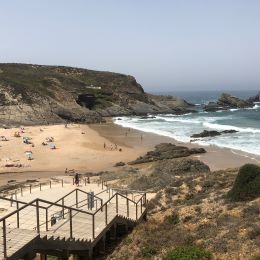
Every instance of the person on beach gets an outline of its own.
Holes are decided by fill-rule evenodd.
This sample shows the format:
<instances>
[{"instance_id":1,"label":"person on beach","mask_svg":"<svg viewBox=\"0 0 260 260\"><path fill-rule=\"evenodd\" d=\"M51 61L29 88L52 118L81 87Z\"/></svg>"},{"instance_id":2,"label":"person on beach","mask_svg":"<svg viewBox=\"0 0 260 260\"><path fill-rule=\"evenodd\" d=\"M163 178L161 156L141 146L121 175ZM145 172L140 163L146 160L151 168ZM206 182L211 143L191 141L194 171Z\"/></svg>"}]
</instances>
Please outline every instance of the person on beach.
<instances>
[{"instance_id":1,"label":"person on beach","mask_svg":"<svg viewBox=\"0 0 260 260\"><path fill-rule=\"evenodd\" d=\"M106 149L106 143L104 141L104 149Z\"/></svg>"},{"instance_id":2,"label":"person on beach","mask_svg":"<svg viewBox=\"0 0 260 260\"><path fill-rule=\"evenodd\" d=\"M79 175L77 172L75 175L75 185L78 186L79 186L79 182L80 180Z\"/></svg>"}]
</instances>

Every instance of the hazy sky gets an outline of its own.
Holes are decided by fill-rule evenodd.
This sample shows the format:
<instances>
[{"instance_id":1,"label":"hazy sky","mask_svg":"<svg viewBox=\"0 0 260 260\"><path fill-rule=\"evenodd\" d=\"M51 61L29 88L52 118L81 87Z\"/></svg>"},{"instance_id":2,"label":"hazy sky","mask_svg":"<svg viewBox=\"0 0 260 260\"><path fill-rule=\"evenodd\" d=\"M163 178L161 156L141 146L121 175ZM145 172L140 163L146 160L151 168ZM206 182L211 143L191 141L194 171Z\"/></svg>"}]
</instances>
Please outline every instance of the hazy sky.
<instances>
[{"instance_id":1,"label":"hazy sky","mask_svg":"<svg viewBox=\"0 0 260 260\"><path fill-rule=\"evenodd\" d=\"M0 0L0 52L1 62L13 62L76 66L92 69L114 71L134 75L146 90L167 90L254 89L260 89L260 0L183 0L177 1L157 0L72 0L4 0Z\"/></svg>"}]
</instances>

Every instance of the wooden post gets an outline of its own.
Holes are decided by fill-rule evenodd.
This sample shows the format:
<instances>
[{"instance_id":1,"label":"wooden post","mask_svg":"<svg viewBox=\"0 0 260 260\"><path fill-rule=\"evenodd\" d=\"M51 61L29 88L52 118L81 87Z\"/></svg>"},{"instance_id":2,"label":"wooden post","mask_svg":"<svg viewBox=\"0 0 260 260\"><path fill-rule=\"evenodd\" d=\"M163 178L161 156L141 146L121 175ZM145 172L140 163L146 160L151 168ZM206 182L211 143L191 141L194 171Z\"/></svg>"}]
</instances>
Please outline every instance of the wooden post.
<instances>
[{"instance_id":1,"label":"wooden post","mask_svg":"<svg viewBox=\"0 0 260 260\"><path fill-rule=\"evenodd\" d=\"M64 220L64 197L62 200L62 214Z\"/></svg>"},{"instance_id":2,"label":"wooden post","mask_svg":"<svg viewBox=\"0 0 260 260\"><path fill-rule=\"evenodd\" d=\"M72 219L72 210L70 207L69 211L70 225L70 237L72 240L73 236L73 232Z\"/></svg>"},{"instance_id":3,"label":"wooden post","mask_svg":"<svg viewBox=\"0 0 260 260\"><path fill-rule=\"evenodd\" d=\"M136 221L138 218L138 204L136 202Z\"/></svg>"},{"instance_id":4,"label":"wooden post","mask_svg":"<svg viewBox=\"0 0 260 260\"><path fill-rule=\"evenodd\" d=\"M129 217L129 200L127 198L127 217Z\"/></svg>"},{"instance_id":5,"label":"wooden post","mask_svg":"<svg viewBox=\"0 0 260 260\"><path fill-rule=\"evenodd\" d=\"M118 193L116 193L116 212L118 215Z\"/></svg>"},{"instance_id":6,"label":"wooden post","mask_svg":"<svg viewBox=\"0 0 260 260\"><path fill-rule=\"evenodd\" d=\"M23 188L21 186L21 197L23 197Z\"/></svg>"},{"instance_id":7,"label":"wooden post","mask_svg":"<svg viewBox=\"0 0 260 260\"><path fill-rule=\"evenodd\" d=\"M76 189L76 208L78 208L78 189Z\"/></svg>"},{"instance_id":8,"label":"wooden post","mask_svg":"<svg viewBox=\"0 0 260 260\"><path fill-rule=\"evenodd\" d=\"M20 226L19 217L19 212L18 210L17 213L17 228L21 227ZM16 206L17 210L19 209L19 202L16 202Z\"/></svg>"},{"instance_id":9,"label":"wooden post","mask_svg":"<svg viewBox=\"0 0 260 260\"><path fill-rule=\"evenodd\" d=\"M30 195L32 192L32 185L30 183Z\"/></svg>"},{"instance_id":10,"label":"wooden post","mask_svg":"<svg viewBox=\"0 0 260 260\"><path fill-rule=\"evenodd\" d=\"M101 212L103 212L103 199L101 199Z\"/></svg>"},{"instance_id":11,"label":"wooden post","mask_svg":"<svg viewBox=\"0 0 260 260\"><path fill-rule=\"evenodd\" d=\"M63 178L62 180L62 187L64 187Z\"/></svg>"},{"instance_id":12,"label":"wooden post","mask_svg":"<svg viewBox=\"0 0 260 260\"><path fill-rule=\"evenodd\" d=\"M140 201L141 207L141 215L142 213L142 209L143 203L143 199L142 197Z\"/></svg>"},{"instance_id":13,"label":"wooden post","mask_svg":"<svg viewBox=\"0 0 260 260\"><path fill-rule=\"evenodd\" d=\"M41 187L41 182L40 185L40 192L42 190Z\"/></svg>"},{"instance_id":14,"label":"wooden post","mask_svg":"<svg viewBox=\"0 0 260 260\"><path fill-rule=\"evenodd\" d=\"M107 211L107 202L105 205L105 220L106 226L108 224L108 220Z\"/></svg>"},{"instance_id":15,"label":"wooden post","mask_svg":"<svg viewBox=\"0 0 260 260\"><path fill-rule=\"evenodd\" d=\"M7 258L7 245L6 230L6 221L7 220L3 219L3 253L5 258Z\"/></svg>"},{"instance_id":16,"label":"wooden post","mask_svg":"<svg viewBox=\"0 0 260 260\"><path fill-rule=\"evenodd\" d=\"M93 213L92 218L92 236L94 240L95 237L95 216Z\"/></svg>"},{"instance_id":17,"label":"wooden post","mask_svg":"<svg viewBox=\"0 0 260 260\"><path fill-rule=\"evenodd\" d=\"M52 186L51 184L51 180L50 182L50 190Z\"/></svg>"},{"instance_id":18,"label":"wooden post","mask_svg":"<svg viewBox=\"0 0 260 260\"><path fill-rule=\"evenodd\" d=\"M48 208L46 208L46 231L48 231Z\"/></svg>"},{"instance_id":19,"label":"wooden post","mask_svg":"<svg viewBox=\"0 0 260 260\"><path fill-rule=\"evenodd\" d=\"M86 178L84 178L85 185L86 187Z\"/></svg>"},{"instance_id":20,"label":"wooden post","mask_svg":"<svg viewBox=\"0 0 260 260\"><path fill-rule=\"evenodd\" d=\"M39 212L39 202L40 201L36 200L36 210L37 224L37 232L39 235L40 231L40 227Z\"/></svg>"},{"instance_id":21,"label":"wooden post","mask_svg":"<svg viewBox=\"0 0 260 260\"><path fill-rule=\"evenodd\" d=\"M102 189L103 191L103 180L101 181Z\"/></svg>"}]
</instances>

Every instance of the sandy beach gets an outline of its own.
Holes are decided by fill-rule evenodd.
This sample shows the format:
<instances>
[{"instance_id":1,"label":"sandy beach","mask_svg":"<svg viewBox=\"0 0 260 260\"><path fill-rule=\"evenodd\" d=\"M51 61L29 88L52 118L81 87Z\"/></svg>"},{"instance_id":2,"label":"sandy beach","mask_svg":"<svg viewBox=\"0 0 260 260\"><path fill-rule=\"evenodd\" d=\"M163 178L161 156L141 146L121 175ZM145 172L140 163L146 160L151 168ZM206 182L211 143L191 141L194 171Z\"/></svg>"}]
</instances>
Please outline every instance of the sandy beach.
<instances>
[{"instance_id":1,"label":"sandy beach","mask_svg":"<svg viewBox=\"0 0 260 260\"><path fill-rule=\"evenodd\" d=\"M115 125L110 118L107 123L103 124L84 125L70 124L66 127L62 125L36 126L26 127L21 132L21 129L0 129L2 138L0 144L0 186L10 180L18 180L23 181L27 179L48 178L60 175L64 175L65 169L77 171L81 173L102 171L114 169L113 165L117 162L121 161L126 162L133 160L150 150L157 144L164 142L169 142L190 147L199 146L195 144L183 144L171 138L161 136L123 127ZM208 153L194 156L197 160L198 158L210 166L211 170L216 170L237 167L249 162L254 163L260 163L260 158L251 155L223 148L213 147L205 147ZM32 152L32 160L28 160L28 152ZM29 145L23 142L24 137L28 138ZM19 132L20 137L14 137L15 132ZM2 141L6 138L9 141ZM49 141L53 138L53 142ZM51 149L55 146L56 149Z\"/></svg>"}]
</instances>

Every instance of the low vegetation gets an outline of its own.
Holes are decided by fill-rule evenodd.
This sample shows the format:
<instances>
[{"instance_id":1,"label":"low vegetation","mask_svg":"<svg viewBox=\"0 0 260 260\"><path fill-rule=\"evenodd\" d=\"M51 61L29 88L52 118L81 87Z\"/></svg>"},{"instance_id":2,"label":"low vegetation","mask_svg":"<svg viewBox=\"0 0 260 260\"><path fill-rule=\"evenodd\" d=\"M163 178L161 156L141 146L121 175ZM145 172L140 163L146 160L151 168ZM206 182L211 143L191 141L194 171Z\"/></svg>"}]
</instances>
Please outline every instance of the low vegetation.
<instances>
[{"instance_id":1,"label":"low vegetation","mask_svg":"<svg viewBox=\"0 0 260 260\"><path fill-rule=\"evenodd\" d=\"M229 191L228 196L229 197L234 201L238 201L251 200L255 198L260 197L260 167L256 165L251 164L247 164L240 168L240 169L237 176L233 186L231 190Z\"/></svg>"},{"instance_id":2,"label":"low vegetation","mask_svg":"<svg viewBox=\"0 0 260 260\"><path fill-rule=\"evenodd\" d=\"M260 226L259 222L260 206L259 190L255 189L257 182L253 185L252 180L257 181L259 166L246 165L240 169L230 169L212 172L201 162L187 158L185 159L169 159L150 164L150 168L146 165L145 171L140 166L137 175L129 181L131 188L157 191L156 195L150 202L148 208L148 221L137 226L121 243L107 259L184 259L246 259L251 260L258 259L260 244ZM248 192L250 186L250 191L242 200L230 199L230 193L242 188ZM126 172L129 166L124 166ZM131 251L131 258L128 257ZM125 178L124 183L128 182Z\"/></svg>"},{"instance_id":3,"label":"low vegetation","mask_svg":"<svg viewBox=\"0 0 260 260\"><path fill-rule=\"evenodd\" d=\"M163 260L208 260L212 259L212 254L209 252L203 249L195 247L178 247L168 252L163 258Z\"/></svg>"}]
</instances>

